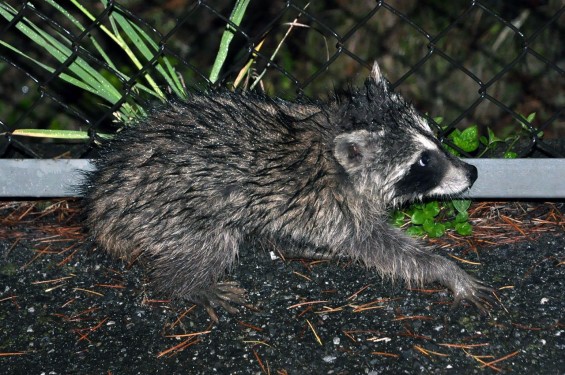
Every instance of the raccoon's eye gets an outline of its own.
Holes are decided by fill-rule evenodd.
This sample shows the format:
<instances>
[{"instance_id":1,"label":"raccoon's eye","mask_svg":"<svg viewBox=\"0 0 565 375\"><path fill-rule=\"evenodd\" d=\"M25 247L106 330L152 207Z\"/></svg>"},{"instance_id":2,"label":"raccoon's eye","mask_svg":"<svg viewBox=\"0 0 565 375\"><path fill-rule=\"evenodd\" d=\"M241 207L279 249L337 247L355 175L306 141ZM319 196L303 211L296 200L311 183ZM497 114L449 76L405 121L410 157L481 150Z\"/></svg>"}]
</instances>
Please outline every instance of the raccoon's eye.
<instances>
[{"instance_id":1,"label":"raccoon's eye","mask_svg":"<svg viewBox=\"0 0 565 375\"><path fill-rule=\"evenodd\" d=\"M428 166L431 160L431 156L429 152L426 151L422 153L419 160L418 161L418 165L422 167L424 167Z\"/></svg>"}]
</instances>

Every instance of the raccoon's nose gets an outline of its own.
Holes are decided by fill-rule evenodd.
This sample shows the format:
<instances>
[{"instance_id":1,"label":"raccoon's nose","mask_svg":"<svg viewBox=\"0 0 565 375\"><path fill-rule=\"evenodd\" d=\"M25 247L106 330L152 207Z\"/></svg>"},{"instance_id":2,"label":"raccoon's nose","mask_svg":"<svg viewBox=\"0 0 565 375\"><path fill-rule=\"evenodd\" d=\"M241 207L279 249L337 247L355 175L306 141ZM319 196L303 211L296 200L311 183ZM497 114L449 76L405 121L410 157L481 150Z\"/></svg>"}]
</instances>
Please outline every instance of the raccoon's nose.
<instances>
[{"instance_id":1,"label":"raccoon's nose","mask_svg":"<svg viewBox=\"0 0 565 375\"><path fill-rule=\"evenodd\" d=\"M470 181L471 186L476 180L478 176L478 172L476 167L472 165L468 165L467 170L467 176Z\"/></svg>"}]
</instances>

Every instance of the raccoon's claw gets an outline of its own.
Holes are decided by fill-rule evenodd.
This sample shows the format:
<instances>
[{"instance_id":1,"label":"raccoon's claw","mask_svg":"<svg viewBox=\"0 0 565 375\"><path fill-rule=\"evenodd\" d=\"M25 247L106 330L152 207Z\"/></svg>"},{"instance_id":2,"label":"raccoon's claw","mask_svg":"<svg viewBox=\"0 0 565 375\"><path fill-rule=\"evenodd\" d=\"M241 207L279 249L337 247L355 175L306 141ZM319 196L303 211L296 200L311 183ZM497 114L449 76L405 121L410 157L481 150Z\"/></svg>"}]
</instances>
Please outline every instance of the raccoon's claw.
<instances>
[{"instance_id":1,"label":"raccoon's claw","mask_svg":"<svg viewBox=\"0 0 565 375\"><path fill-rule=\"evenodd\" d=\"M222 308L230 314L235 314L239 312L237 308L231 305L232 303L238 305L248 306L246 303L246 290L240 287L237 282L219 282L207 289L201 291L195 295L191 296L191 300L201 305L206 311L212 320L217 324L219 320L215 310L218 306Z\"/></svg>"},{"instance_id":2,"label":"raccoon's claw","mask_svg":"<svg viewBox=\"0 0 565 375\"><path fill-rule=\"evenodd\" d=\"M458 306L460 306L463 300L467 301L475 305L482 315L487 315L496 302L494 289L473 278L469 277L467 280L458 282L451 288L454 294L454 301L451 308L454 309Z\"/></svg>"}]
</instances>

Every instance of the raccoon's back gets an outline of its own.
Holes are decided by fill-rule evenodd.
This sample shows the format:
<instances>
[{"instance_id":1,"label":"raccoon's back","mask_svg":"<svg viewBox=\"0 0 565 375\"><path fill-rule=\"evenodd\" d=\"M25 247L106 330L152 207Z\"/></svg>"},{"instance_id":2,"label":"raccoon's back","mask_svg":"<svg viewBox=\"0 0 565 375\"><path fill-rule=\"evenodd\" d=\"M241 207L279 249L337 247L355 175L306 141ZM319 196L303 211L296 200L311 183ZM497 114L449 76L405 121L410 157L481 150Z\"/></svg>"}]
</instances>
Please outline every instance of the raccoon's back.
<instances>
[{"instance_id":1,"label":"raccoon's back","mask_svg":"<svg viewBox=\"0 0 565 375\"><path fill-rule=\"evenodd\" d=\"M197 96L186 102L174 103L154 112L144 121L121 132L101 150L101 157L95 161L96 170L89 175L86 184L85 202L88 225L97 241L110 251L126 257L140 247L151 246L154 239L177 239L179 231L204 230L211 225L232 225L240 227L259 225L261 220L266 221L265 214L293 196L304 183L319 158L312 143L320 143L307 133L324 134L317 129L324 122L309 119L319 111L315 106L306 106L284 102L275 102L266 98L225 93L213 96Z\"/></svg>"}]
</instances>

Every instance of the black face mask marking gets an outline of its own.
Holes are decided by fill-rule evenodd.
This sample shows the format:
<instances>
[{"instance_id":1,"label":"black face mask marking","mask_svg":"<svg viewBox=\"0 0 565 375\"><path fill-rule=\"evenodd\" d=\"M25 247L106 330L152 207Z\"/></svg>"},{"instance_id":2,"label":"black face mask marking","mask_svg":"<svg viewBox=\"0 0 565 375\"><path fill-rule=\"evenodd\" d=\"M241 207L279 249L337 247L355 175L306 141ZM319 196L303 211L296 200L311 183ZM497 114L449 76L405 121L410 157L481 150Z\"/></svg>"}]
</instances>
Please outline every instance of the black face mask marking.
<instances>
[{"instance_id":1,"label":"black face mask marking","mask_svg":"<svg viewBox=\"0 0 565 375\"><path fill-rule=\"evenodd\" d=\"M425 150L420 155L418 159L413 163L405 176L395 184L398 197L406 194L424 195L438 186L441 182L446 172L447 168L446 157L438 152L433 150Z\"/></svg>"}]
</instances>

